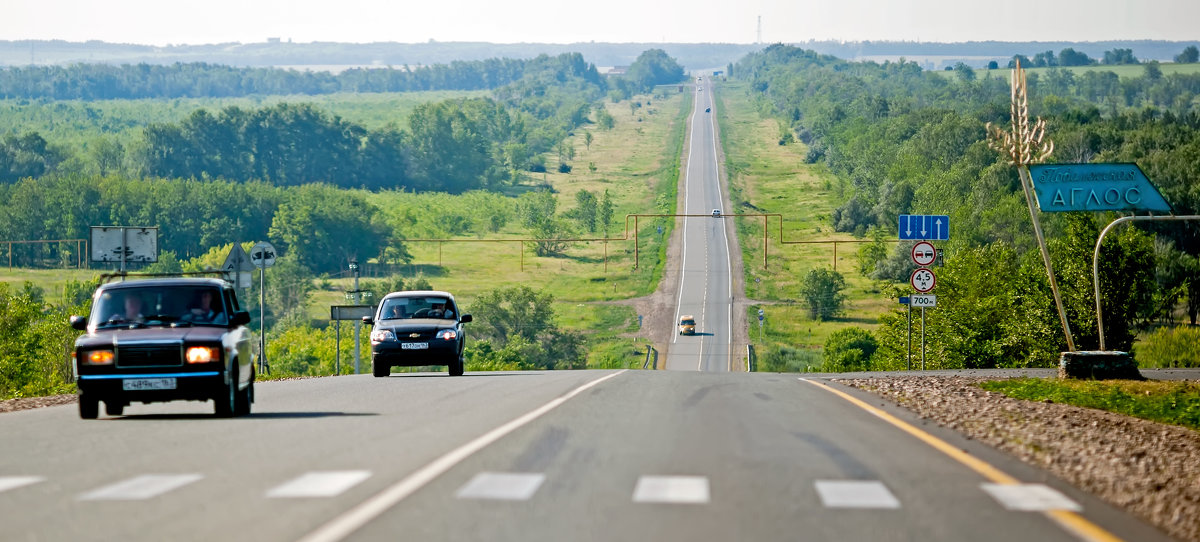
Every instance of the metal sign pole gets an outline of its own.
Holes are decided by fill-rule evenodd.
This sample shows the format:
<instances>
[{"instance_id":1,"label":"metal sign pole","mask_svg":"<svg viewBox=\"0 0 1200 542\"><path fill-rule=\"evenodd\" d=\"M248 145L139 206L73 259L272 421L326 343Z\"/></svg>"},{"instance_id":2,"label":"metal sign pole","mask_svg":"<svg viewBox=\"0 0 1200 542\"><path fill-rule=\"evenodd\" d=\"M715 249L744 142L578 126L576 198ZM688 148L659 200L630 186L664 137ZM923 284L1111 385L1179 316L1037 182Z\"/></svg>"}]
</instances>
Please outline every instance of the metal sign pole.
<instances>
[{"instance_id":1,"label":"metal sign pole","mask_svg":"<svg viewBox=\"0 0 1200 542\"><path fill-rule=\"evenodd\" d=\"M336 320L335 329L335 375L340 375L340 317Z\"/></svg>"},{"instance_id":2,"label":"metal sign pole","mask_svg":"<svg viewBox=\"0 0 1200 542\"><path fill-rule=\"evenodd\" d=\"M926 328L925 307L921 307L921 323L922 327L921 334L921 370L926 371Z\"/></svg>"},{"instance_id":3,"label":"metal sign pole","mask_svg":"<svg viewBox=\"0 0 1200 542\"><path fill-rule=\"evenodd\" d=\"M265 318L265 266L260 269L260 345L259 368L261 374L269 374L268 365L266 360L267 356L265 348L266 325Z\"/></svg>"},{"instance_id":4,"label":"metal sign pole","mask_svg":"<svg viewBox=\"0 0 1200 542\"><path fill-rule=\"evenodd\" d=\"M355 335L354 352L355 374L360 374L360 339L362 322L361 319L355 319ZM360 304L359 279L359 269L356 261L352 261L350 266L353 273L354 283L354 292L353 297L355 306Z\"/></svg>"},{"instance_id":5,"label":"metal sign pole","mask_svg":"<svg viewBox=\"0 0 1200 542\"><path fill-rule=\"evenodd\" d=\"M911 304L907 304L907 319L908 342L907 349L907 370L912 371L912 317Z\"/></svg>"}]
</instances>

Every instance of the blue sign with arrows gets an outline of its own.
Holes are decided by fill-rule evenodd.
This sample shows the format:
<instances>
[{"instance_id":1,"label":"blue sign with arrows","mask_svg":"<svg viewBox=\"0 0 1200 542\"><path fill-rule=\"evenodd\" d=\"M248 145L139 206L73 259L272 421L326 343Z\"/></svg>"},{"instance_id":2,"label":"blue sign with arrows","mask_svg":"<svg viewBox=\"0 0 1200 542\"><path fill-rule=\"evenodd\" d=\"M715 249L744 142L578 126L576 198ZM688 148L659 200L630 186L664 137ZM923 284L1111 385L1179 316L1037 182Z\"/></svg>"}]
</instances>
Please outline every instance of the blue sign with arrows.
<instances>
[{"instance_id":1,"label":"blue sign with arrows","mask_svg":"<svg viewBox=\"0 0 1200 542\"><path fill-rule=\"evenodd\" d=\"M948 240L950 224L948 215L900 215L898 231L900 240Z\"/></svg>"},{"instance_id":2,"label":"blue sign with arrows","mask_svg":"<svg viewBox=\"0 0 1200 542\"><path fill-rule=\"evenodd\" d=\"M1123 163L1119 164L1052 164L1030 165L1030 172L1041 212L1088 211L1141 211L1172 212L1169 205L1136 164Z\"/></svg>"}]
</instances>

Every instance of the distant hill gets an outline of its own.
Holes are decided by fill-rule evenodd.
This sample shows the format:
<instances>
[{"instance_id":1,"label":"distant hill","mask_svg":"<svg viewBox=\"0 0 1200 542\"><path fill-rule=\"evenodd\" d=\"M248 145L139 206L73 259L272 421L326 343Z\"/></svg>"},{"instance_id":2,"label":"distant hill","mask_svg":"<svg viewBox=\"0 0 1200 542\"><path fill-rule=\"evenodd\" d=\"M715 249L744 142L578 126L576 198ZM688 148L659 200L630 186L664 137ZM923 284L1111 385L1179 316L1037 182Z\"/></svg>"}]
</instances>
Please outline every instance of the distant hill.
<instances>
[{"instance_id":1,"label":"distant hill","mask_svg":"<svg viewBox=\"0 0 1200 542\"><path fill-rule=\"evenodd\" d=\"M247 67L284 66L298 68L336 70L340 66L391 66L445 64L458 60L481 60L489 58L531 58L541 54L556 55L566 52L579 52L588 61L600 67L629 65L646 49L661 48L691 71L721 68L750 52L762 49L766 44L678 43L644 43L498 44L482 42L373 43L361 44L324 42L296 43L278 40L257 43L157 46L100 42L70 42L58 40L25 40L21 41L0 41L0 66L59 65L75 63L152 64L170 64L178 62L200 62ZM1131 49L1139 60L1170 61L1186 47L1200 43L1147 40L1125 40L1096 42L999 42L933 43L872 41L854 42L812 41L792 44L822 53L853 60L893 60L902 57L919 62L926 69L940 69L961 61L980 68L990 60L1002 61L1003 66L1015 53L1030 56L1047 51L1059 52L1068 46L1096 58L1115 48Z\"/></svg>"}]
</instances>

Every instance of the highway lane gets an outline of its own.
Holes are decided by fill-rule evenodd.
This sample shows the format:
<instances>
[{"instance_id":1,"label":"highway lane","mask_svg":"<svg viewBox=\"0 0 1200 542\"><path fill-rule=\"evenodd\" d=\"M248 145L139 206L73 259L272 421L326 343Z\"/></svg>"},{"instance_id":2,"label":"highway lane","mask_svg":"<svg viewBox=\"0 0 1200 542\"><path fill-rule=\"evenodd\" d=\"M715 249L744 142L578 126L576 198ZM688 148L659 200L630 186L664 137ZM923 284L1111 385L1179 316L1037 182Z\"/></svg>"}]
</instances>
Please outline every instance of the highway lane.
<instances>
[{"instance_id":1,"label":"highway lane","mask_svg":"<svg viewBox=\"0 0 1200 542\"><path fill-rule=\"evenodd\" d=\"M27 540L531 540L1071 540L1076 539L1043 513L1009 510L982 488L987 479L874 415L793 375L631 371L565 371L540 373L471 374L457 379L438 374L338 377L261 384L255 415L240 419L211 419L207 402L132 406L125 417L83 422L71 406L0 415L0 540ZM1083 516L1128 540L1167 540L1154 530L1002 454L893 410L897 415L1025 482L1047 483L1081 506ZM6 482L21 476L41 477L35 483L5 489ZM132 479L137 487L113 487Z\"/></svg>"},{"instance_id":2,"label":"highway lane","mask_svg":"<svg viewBox=\"0 0 1200 542\"><path fill-rule=\"evenodd\" d=\"M668 349L665 368L671 370L710 371L728 371L733 357L732 334L732 274L726 218L713 218L710 213L719 209L723 215L732 211L723 209L723 198L718 172L714 114L705 110L713 108L712 91L706 81L697 83L683 186L684 205L679 214L704 216L690 216L682 218L681 243L680 287L673 322L677 323L682 315L694 316L697 324L695 336L681 336L673 329L672 343Z\"/></svg>"}]
</instances>

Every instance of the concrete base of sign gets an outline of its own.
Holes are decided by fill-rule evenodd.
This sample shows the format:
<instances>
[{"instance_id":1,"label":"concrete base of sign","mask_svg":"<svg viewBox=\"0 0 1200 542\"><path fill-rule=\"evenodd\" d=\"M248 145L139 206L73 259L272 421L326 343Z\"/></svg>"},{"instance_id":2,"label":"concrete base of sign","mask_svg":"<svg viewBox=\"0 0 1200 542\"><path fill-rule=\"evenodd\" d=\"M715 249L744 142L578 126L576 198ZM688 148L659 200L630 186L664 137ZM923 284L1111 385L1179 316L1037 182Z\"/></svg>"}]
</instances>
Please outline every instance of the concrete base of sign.
<instances>
[{"instance_id":1,"label":"concrete base of sign","mask_svg":"<svg viewBox=\"0 0 1200 542\"><path fill-rule=\"evenodd\" d=\"M1138 366L1129 353L1120 351L1078 351L1061 353L1058 373L1060 378L1091 379L1099 380L1114 379L1145 380L1136 367Z\"/></svg>"}]
</instances>

